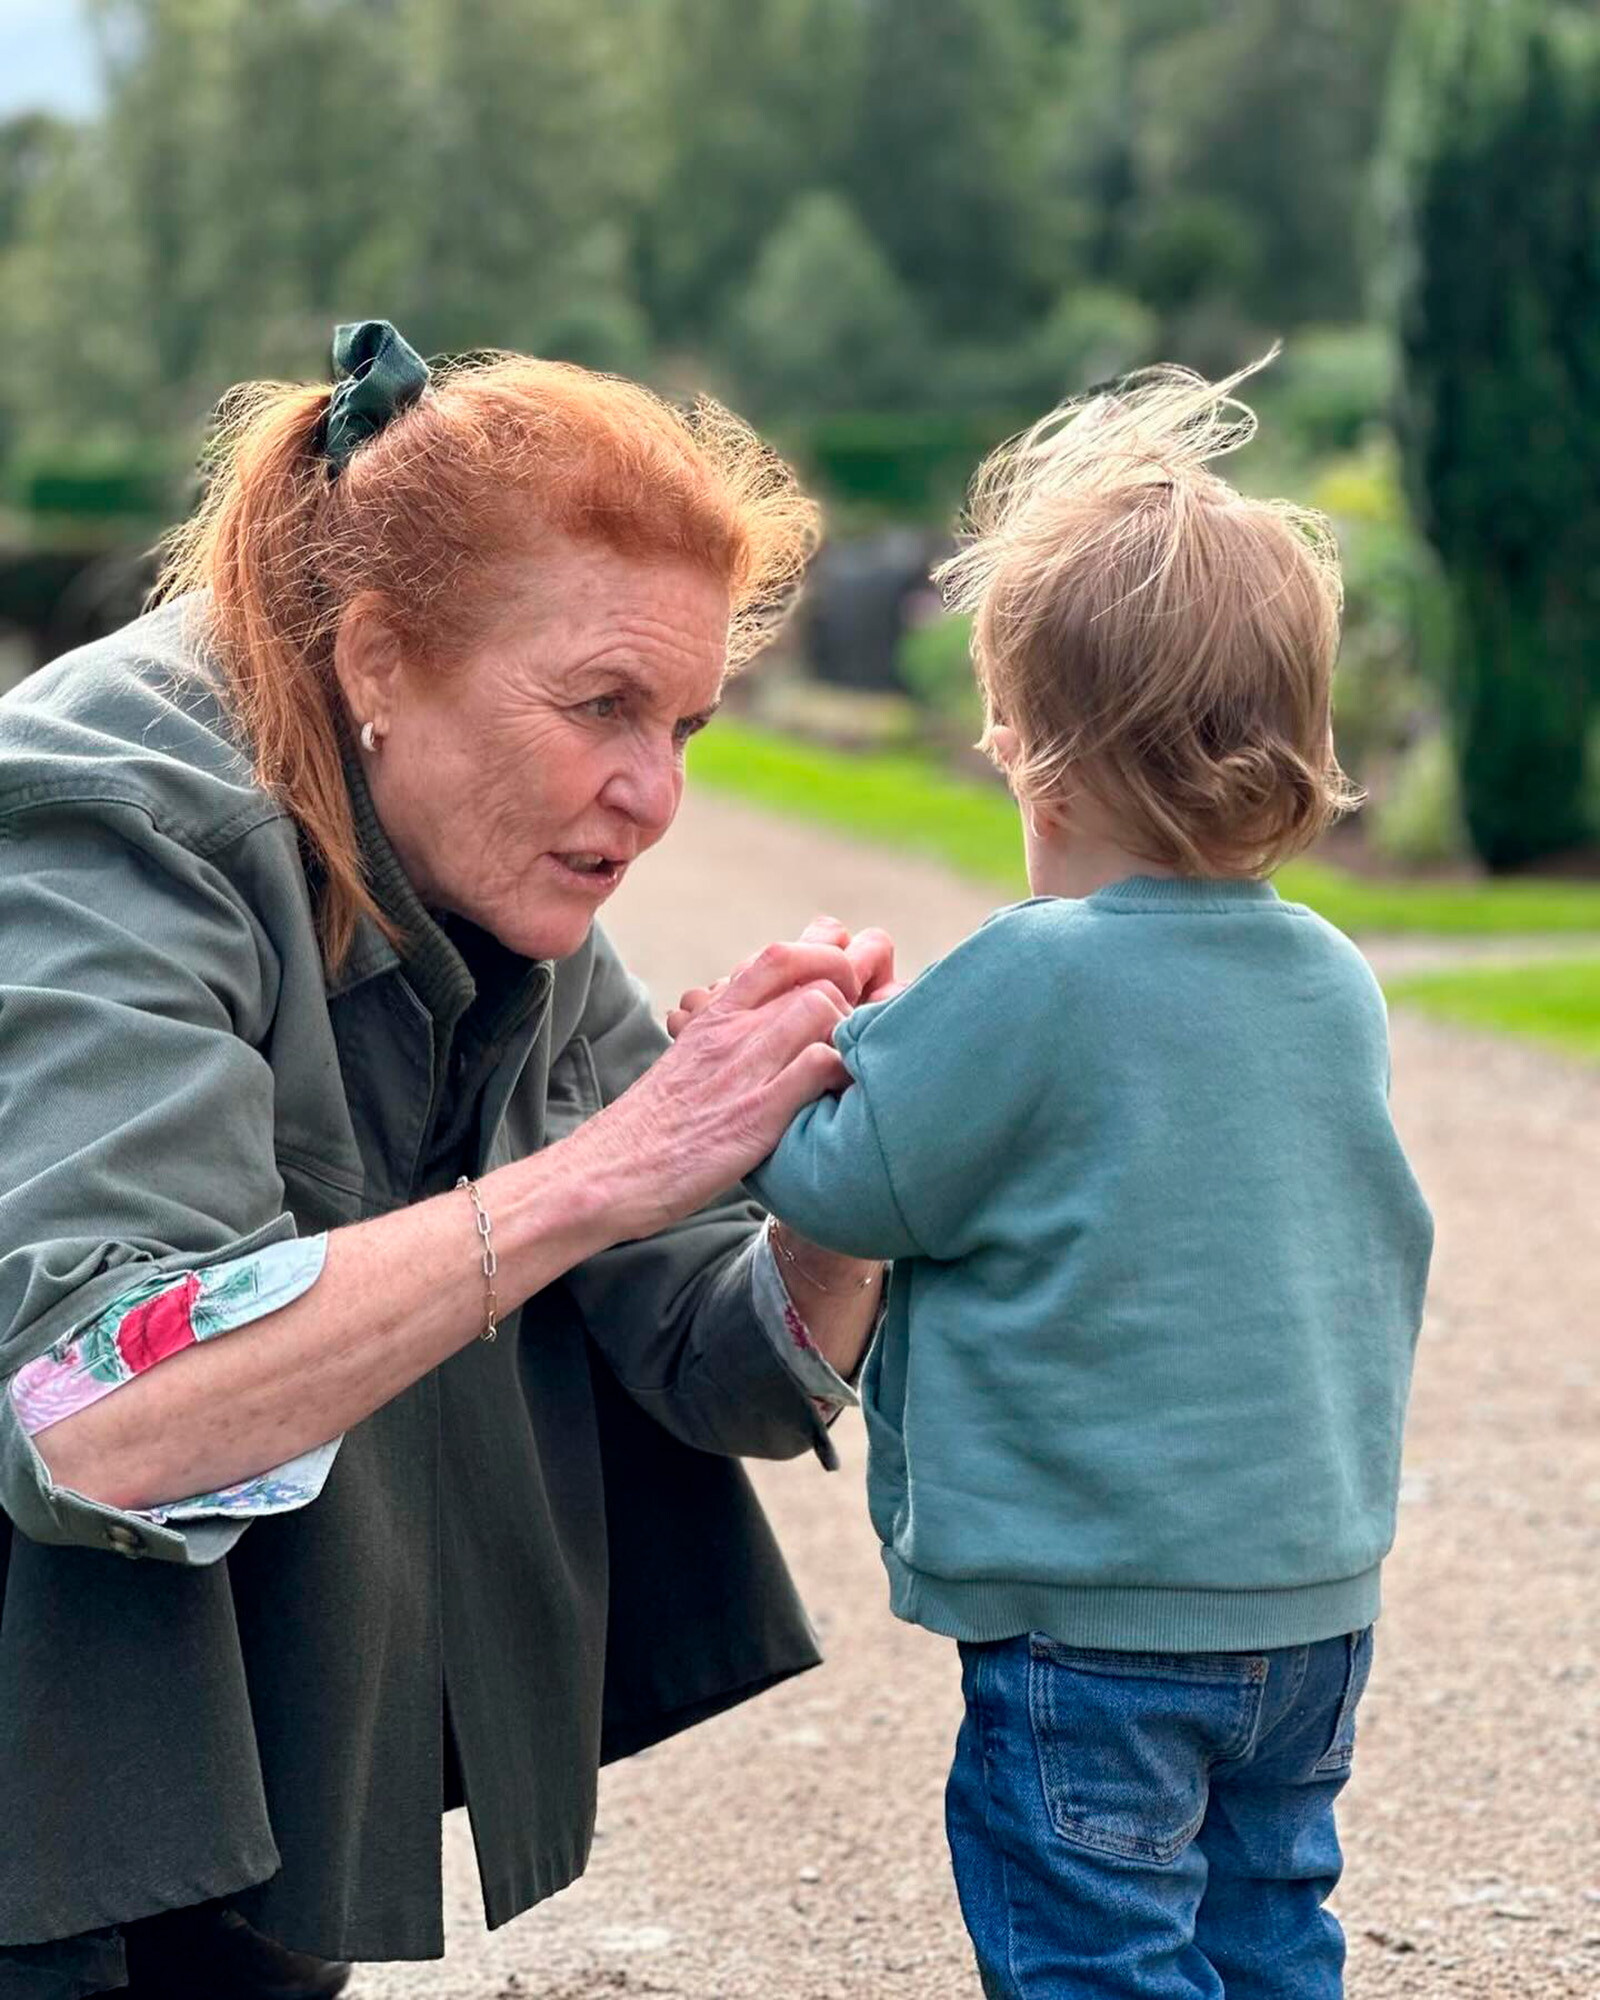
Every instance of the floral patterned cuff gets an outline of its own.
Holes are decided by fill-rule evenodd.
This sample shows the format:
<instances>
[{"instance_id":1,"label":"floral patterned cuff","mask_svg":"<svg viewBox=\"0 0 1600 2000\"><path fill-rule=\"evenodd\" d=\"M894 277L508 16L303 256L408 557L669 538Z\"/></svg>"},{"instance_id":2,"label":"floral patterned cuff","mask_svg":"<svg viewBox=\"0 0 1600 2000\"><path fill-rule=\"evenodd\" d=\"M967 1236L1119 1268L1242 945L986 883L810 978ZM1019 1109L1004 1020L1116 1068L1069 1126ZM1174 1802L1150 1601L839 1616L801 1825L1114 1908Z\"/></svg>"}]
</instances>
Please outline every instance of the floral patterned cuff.
<instances>
[{"instance_id":1,"label":"floral patterned cuff","mask_svg":"<svg viewBox=\"0 0 1600 2000\"><path fill-rule=\"evenodd\" d=\"M756 1251L753 1268L754 1299L758 1318L783 1361L824 1422L831 1423L843 1408L857 1405L858 1397L849 1384L839 1375L816 1346L804 1320L788 1294L767 1237L763 1234Z\"/></svg>"},{"instance_id":2,"label":"floral patterned cuff","mask_svg":"<svg viewBox=\"0 0 1600 2000\"><path fill-rule=\"evenodd\" d=\"M23 1431L34 1438L182 1349L236 1329L277 1310L304 1294L322 1273L326 1235L275 1243L249 1255L189 1272L161 1272L137 1282L92 1321L66 1335L12 1377L9 1393ZM308 1504L319 1495L341 1441L337 1438L283 1465L228 1488L127 1512L161 1522L282 1512Z\"/></svg>"}]
</instances>

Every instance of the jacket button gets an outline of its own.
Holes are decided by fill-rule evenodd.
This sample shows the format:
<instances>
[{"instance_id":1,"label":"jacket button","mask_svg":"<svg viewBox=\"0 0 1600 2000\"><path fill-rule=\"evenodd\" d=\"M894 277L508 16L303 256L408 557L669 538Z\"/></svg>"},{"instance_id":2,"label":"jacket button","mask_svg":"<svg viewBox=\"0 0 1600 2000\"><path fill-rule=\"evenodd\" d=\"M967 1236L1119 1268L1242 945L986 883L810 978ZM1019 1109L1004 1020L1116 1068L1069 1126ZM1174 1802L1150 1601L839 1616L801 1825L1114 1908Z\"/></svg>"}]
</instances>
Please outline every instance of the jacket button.
<instances>
[{"instance_id":1,"label":"jacket button","mask_svg":"<svg viewBox=\"0 0 1600 2000\"><path fill-rule=\"evenodd\" d=\"M118 1552L131 1557L142 1554L145 1546L144 1537L136 1530L122 1523L113 1523L105 1530L109 1545Z\"/></svg>"}]
</instances>

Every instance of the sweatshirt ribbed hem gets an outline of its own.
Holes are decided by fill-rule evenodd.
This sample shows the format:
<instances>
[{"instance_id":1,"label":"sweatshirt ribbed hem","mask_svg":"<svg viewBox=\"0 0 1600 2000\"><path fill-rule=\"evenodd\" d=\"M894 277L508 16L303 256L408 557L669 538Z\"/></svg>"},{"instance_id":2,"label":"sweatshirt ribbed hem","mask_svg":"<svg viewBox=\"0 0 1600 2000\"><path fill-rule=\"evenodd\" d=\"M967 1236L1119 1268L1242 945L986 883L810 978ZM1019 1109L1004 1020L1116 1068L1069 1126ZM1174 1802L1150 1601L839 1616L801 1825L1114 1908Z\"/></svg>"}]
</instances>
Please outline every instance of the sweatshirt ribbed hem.
<instances>
[{"instance_id":1,"label":"sweatshirt ribbed hem","mask_svg":"<svg viewBox=\"0 0 1600 2000\"><path fill-rule=\"evenodd\" d=\"M909 1568L887 1547L882 1553L890 1581L892 1610L902 1619L956 1640L983 1643L1039 1631L1064 1644L1131 1652L1255 1651L1311 1643L1364 1628L1375 1620L1380 1606L1380 1566L1351 1578L1291 1588L1244 1590L1085 1586L933 1578Z\"/></svg>"}]
</instances>

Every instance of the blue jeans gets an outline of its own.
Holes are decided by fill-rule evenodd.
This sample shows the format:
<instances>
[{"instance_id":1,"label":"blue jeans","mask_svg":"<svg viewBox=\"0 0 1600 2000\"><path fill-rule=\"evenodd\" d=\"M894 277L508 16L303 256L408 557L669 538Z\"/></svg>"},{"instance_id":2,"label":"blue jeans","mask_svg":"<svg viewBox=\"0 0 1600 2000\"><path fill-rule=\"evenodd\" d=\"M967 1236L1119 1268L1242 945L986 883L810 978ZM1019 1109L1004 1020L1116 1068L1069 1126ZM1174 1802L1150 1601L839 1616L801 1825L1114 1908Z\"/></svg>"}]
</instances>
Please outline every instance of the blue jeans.
<instances>
[{"instance_id":1,"label":"blue jeans","mask_svg":"<svg viewBox=\"0 0 1600 2000\"><path fill-rule=\"evenodd\" d=\"M1323 1904L1342 1870L1333 1807L1350 1771L1355 1715L1370 1665L1371 1631L1259 1654L1148 1655L1073 1648L1040 1635L961 1648L966 1709L947 1792L947 1826L960 1902L989 2000L1334 2000L1342 1993L1343 1933Z\"/></svg>"}]
</instances>

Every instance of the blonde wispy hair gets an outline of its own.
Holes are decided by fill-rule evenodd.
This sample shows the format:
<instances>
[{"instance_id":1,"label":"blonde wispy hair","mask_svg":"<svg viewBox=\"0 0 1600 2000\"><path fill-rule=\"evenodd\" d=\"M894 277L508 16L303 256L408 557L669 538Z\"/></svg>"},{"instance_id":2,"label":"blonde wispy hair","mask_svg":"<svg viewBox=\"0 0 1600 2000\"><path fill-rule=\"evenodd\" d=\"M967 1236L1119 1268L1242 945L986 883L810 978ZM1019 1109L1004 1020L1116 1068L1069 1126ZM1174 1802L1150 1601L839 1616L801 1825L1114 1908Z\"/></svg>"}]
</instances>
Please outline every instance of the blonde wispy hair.
<instances>
[{"instance_id":1,"label":"blonde wispy hair","mask_svg":"<svg viewBox=\"0 0 1600 2000\"><path fill-rule=\"evenodd\" d=\"M1209 467L1255 435L1256 416L1231 393L1273 358L1273 353L1217 383L1176 365L1147 368L1110 390L1065 403L989 456L974 478L958 552L933 573L951 609L973 616L973 660L986 705L984 747L994 754L994 730L1005 724L1021 741L1007 774L1019 801L1035 809L1065 809L1085 791L1113 817L1125 845L1153 863L1195 875L1261 875L1302 849L1361 799L1334 756L1330 704L1343 601L1334 531L1324 515L1286 501L1245 497Z\"/></svg>"}]
</instances>

